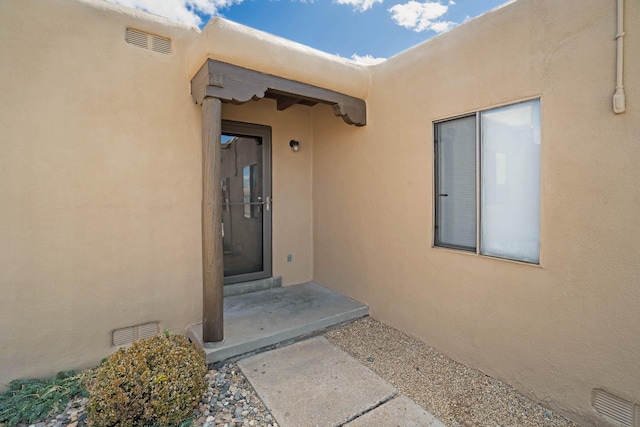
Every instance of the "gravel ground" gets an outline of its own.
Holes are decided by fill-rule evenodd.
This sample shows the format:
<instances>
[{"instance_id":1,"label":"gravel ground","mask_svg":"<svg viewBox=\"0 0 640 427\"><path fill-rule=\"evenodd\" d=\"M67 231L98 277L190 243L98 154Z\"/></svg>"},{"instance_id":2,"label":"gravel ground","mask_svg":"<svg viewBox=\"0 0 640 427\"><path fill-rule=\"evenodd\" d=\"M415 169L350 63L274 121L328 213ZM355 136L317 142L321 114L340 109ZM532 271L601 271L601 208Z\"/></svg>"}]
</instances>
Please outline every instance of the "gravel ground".
<instances>
[{"instance_id":1,"label":"gravel ground","mask_svg":"<svg viewBox=\"0 0 640 427\"><path fill-rule=\"evenodd\" d=\"M209 387L202 400L198 410L201 415L193 424L195 426L212 427L216 426L235 427L256 426L279 427L272 416L235 363L228 363L216 370L210 370L207 376Z\"/></svg>"},{"instance_id":2,"label":"gravel ground","mask_svg":"<svg viewBox=\"0 0 640 427\"><path fill-rule=\"evenodd\" d=\"M412 399L450 427L470 426L567 427L578 427L576 424L528 399L511 387L476 370L454 361L425 344L373 319L367 317L326 333L326 338L394 385L400 393ZM194 427L279 427L276 422L235 363L228 363L208 372L207 379L209 386L195 412ZM85 427L86 420L85 406L88 398L72 400L63 413L55 415L30 427Z\"/></svg>"},{"instance_id":3,"label":"gravel ground","mask_svg":"<svg viewBox=\"0 0 640 427\"><path fill-rule=\"evenodd\" d=\"M206 376L208 383L208 388L194 414L196 418L193 423L193 427L278 427L278 425L235 363L228 363L208 372ZM45 420L31 425L19 424L18 427L86 427L87 415L85 409L88 398L79 398L69 402L66 408L62 413L53 415Z\"/></svg>"},{"instance_id":4,"label":"gravel ground","mask_svg":"<svg viewBox=\"0 0 640 427\"><path fill-rule=\"evenodd\" d=\"M574 423L520 394L513 388L474 369L454 361L425 344L373 319L366 317L325 334L326 338L391 383L404 395L412 399L442 421L449 427L466 426L579 427Z\"/></svg>"}]
</instances>

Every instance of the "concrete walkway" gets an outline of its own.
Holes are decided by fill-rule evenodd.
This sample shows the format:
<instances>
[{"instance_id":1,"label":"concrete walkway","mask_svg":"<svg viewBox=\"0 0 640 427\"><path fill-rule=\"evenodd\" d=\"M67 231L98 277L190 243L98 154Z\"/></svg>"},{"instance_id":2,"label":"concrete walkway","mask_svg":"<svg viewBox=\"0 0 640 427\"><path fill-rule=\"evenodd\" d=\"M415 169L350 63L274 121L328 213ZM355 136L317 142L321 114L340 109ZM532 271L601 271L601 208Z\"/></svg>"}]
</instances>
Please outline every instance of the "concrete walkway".
<instances>
[{"instance_id":1,"label":"concrete walkway","mask_svg":"<svg viewBox=\"0 0 640 427\"><path fill-rule=\"evenodd\" d=\"M281 427L335 427L339 426L354 427L374 426L381 427L419 426L424 427L445 427L442 423L407 397L398 395L395 388L372 371L322 337L316 337L290 346L252 356L237 362L239 367L271 412Z\"/></svg>"}]
</instances>

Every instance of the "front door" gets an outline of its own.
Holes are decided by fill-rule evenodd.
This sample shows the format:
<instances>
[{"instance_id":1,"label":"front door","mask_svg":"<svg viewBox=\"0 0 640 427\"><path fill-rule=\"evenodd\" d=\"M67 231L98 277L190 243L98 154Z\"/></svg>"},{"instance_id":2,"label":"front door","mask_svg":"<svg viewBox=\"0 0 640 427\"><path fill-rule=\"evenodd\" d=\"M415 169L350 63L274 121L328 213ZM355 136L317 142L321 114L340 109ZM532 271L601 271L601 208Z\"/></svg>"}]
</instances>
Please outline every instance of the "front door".
<instances>
[{"instance_id":1,"label":"front door","mask_svg":"<svg viewBox=\"0 0 640 427\"><path fill-rule=\"evenodd\" d=\"M224 284L229 284L271 277L271 132L269 127L228 121L223 121L221 142L222 192L222 213Z\"/></svg>"}]
</instances>

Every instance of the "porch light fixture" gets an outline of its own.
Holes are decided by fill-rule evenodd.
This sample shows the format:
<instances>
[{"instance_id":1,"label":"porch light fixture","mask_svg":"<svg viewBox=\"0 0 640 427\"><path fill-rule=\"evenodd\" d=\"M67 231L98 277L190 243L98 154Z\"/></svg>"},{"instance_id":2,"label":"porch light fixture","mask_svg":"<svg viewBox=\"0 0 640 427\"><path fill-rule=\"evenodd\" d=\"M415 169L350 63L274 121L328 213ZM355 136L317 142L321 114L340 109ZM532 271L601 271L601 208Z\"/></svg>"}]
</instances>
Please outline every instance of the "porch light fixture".
<instances>
[{"instance_id":1,"label":"porch light fixture","mask_svg":"<svg viewBox=\"0 0 640 427\"><path fill-rule=\"evenodd\" d=\"M291 139L289 144L293 152L298 152L300 148L299 143L299 141Z\"/></svg>"}]
</instances>

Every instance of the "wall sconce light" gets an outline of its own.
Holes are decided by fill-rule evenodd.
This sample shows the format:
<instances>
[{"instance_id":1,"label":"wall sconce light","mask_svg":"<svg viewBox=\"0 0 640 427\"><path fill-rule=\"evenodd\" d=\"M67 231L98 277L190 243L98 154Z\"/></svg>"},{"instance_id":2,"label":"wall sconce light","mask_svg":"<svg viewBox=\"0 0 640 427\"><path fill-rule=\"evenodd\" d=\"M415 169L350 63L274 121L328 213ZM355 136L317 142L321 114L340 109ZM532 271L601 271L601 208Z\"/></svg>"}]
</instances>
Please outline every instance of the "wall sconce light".
<instances>
[{"instance_id":1,"label":"wall sconce light","mask_svg":"<svg viewBox=\"0 0 640 427\"><path fill-rule=\"evenodd\" d=\"M298 152L300 148L299 143L299 141L291 139L289 144L293 152Z\"/></svg>"}]
</instances>

